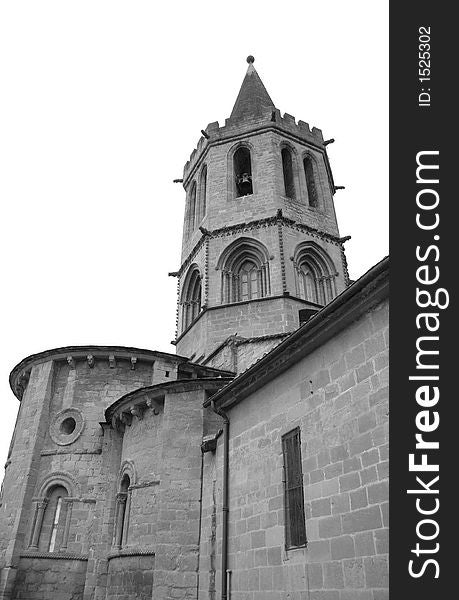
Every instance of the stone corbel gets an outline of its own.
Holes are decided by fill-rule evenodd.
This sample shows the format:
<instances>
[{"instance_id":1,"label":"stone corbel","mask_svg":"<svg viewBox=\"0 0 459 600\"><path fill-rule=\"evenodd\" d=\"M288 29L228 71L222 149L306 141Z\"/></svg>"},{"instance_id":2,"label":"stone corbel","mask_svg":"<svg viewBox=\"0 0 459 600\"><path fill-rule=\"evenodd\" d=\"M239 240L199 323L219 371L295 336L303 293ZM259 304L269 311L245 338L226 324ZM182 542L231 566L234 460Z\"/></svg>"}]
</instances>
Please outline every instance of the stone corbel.
<instances>
[{"instance_id":1,"label":"stone corbel","mask_svg":"<svg viewBox=\"0 0 459 600\"><path fill-rule=\"evenodd\" d=\"M130 360L131 364L131 370L135 370L137 361L137 357L133 356L132 356Z\"/></svg>"},{"instance_id":2,"label":"stone corbel","mask_svg":"<svg viewBox=\"0 0 459 600\"><path fill-rule=\"evenodd\" d=\"M71 369L75 369L75 361L73 357L72 356L68 356L67 358L67 362L69 366Z\"/></svg>"},{"instance_id":3,"label":"stone corbel","mask_svg":"<svg viewBox=\"0 0 459 600\"><path fill-rule=\"evenodd\" d=\"M143 411L141 406L139 405L135 405L130 407L130 414L140 420L144 419L143 418Z\"/></svg>"},{"instance_id":4,"label":"stone corbel","mask_svg":"<svg viewBox=\"0 0 459 600\"><path fill-rule=\"evenodd\" d=\"M87 357L87 361L89 368L93 368L95 364L94 356L92 355L88 355Z\"/></svg>"},{"instance_id":5,"label":"stone corbel","mask_svg":"<svg viewBox=\"0 0 459 600\"><path fill-rule=\"evenodd\" d=\"M122 433L124 430L124 425L121 421L119 417L116 415L115 414L112 418L111 423L113 429L118 432Z\"/></svg>"},{"instance_id":6,"label":"stone corbel","mask_svg":"<svg viewBox=\"0 0 459 600\"><path fill-rule=\"evenodd\" d=\"M130 426L132 422L132 416L131 414L126 412L122 412L120 416L120 421L125 425Z\"/></svg>"},{"instance_id":7,"label":"stone corbel","mask_svg":"<svg viewBox=\"0 0 459 600\"><path fill-rule=\"evenodd\" d=\"M109 355L108 359L109 361L109 368L111 368L111 369L116 367L116 363L115 356L113 355Z\"/></svg>"},{"instance_id":8,"label":"stone corbel","mask_svg":"<svg viewBox=\"0 0 459 600\"><path fill-rule=\"evenodd\" d=\"M147 398L146 402L146 406L153 409L153 413L155 416L159 415L160 412L159 407L158 407L156 402L150 398Z\"/></svg>"}]
</instances>

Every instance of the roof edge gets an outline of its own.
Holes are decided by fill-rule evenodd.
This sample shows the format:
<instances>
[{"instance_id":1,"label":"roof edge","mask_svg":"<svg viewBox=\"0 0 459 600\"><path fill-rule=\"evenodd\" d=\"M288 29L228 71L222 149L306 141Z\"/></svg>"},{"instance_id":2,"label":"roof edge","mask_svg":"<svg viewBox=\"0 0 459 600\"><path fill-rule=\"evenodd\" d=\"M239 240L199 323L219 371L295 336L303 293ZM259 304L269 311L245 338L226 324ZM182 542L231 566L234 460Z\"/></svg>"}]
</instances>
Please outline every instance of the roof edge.
<instances>
[{"instance_id":1,"label":"roof edge","mask_svg":"<svg viewBox=\"0 0 459 600\"><path fill-rule=\"evenodd\" d=\"M161 382L157 384L136 389L120 397L105 409L104 414L107 423L111 423L112 418L116 412L122 408L124 404L129 404L142 396L149 395L152 399L157 393L159 397L163 393L170 392L189 391L195 388L201 387L205 389L208 387L222 386L234 377L228 374L223 376L207 377L188 379L181 379L165 382Z\"/></svg>"},{"instance_id":2,"label":"roof edge","mask_svg":"<svg viewBox=\"0 0 459 600\"><path fill-rule=\"evenodd\" d=\"M29 371L34 365L53 360L65 360L68 356L72 356L76 358L82 358L92 354L95 357L114 355L118 357L128 358L133 355L140 359L148 360L152 361L156 358L160 357L173 359L180 363L189 362L189 358L179 355L165 352L126 346L98 345L72 345L70 346L58 347L30 355L20 361L12 370L9 377L10 387L17 398L21 399L17 392L17 380L25 371Z\"/></svg>"}]
</instances>

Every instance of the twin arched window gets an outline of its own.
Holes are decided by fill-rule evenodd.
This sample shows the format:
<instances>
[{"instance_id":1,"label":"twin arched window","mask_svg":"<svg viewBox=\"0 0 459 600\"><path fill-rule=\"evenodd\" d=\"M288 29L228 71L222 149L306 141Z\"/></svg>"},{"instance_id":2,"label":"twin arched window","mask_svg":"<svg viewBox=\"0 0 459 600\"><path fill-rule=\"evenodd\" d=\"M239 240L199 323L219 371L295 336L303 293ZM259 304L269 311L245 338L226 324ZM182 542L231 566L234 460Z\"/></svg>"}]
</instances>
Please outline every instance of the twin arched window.
<instances>
[{"instance_id":1,"label":"twin arched window","mask_svg":"<svg viewBox=\"0 0 459 600\"><path fill-rule=\"evenodd\" d=\"M304 173L306 182L306 187L309 207L314 208L319 208L318 179L318 173L316 164L312 156L308 155L303 160ZM283 147L281 151L281 156L284 187L284 193L287 198L295 199L296 195L294 169L294 161L291 150L287 147Z\"/></svg>"},{"instance_id":2,"label":"twin arched window","mask_svg":"<svg viewBox=\"0 0 459 600\"><path fill-rule=\"evenodd\" d=\"M202 293L201 274L196 266L189 271L185 280L181 303L182 307L182 331L188 328L200 313L202 301Z\"/></svg>"},{"instance_id":3,"label":"twin arched window","mask_svg":"<svg viewBox=\"0 0 459 600\"><path fill-rule=\"evenodd\" d=\"M217 269L221 269L222 274L221 289L221 300L222 304L252 300L268 296L271 292L270 287L269 256L265 247L259 241L248 238L241 238L229 246L222 254L217 265Z\"/></svg>"},{"instance_id":4,"label":"twin arched window","mask_svg":"<svg viewBox=\"0 0 459 600\"><path fill-rule=\"evenodd\" d=\"M300 246L295 254L294 262L296 281L297 293L300 298L319 305L324 305L331 301L336 294L335 279L336 271L331 260L325 252L320 248L308 243Z\"/></svg>"}]
</instances>

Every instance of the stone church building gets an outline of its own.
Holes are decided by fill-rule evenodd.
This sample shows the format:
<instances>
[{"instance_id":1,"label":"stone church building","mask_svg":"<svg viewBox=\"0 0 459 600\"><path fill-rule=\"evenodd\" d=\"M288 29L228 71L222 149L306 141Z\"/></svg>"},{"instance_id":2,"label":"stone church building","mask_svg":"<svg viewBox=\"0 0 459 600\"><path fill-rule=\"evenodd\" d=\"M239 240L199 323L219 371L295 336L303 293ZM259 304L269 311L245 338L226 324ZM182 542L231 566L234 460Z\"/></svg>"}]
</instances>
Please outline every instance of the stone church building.
<instances>
[{"instance_id":1,"label":"stone church building","mask_svg":"<svg viewBox=\"0 0 459 600\"><path fill-rule=\"evenodd\" d=\"M385 600L388 590L388 258L381 261L355 282L350 281L334 208L335 186L322 131L276 108L253 65L253 57L248 57L248 69L230 116L221 127L217 122L209 123L184 168L182 182L186 195L181 264L174 274L178 287L176 354L119 346L72 346L49 350L27 357L13 369L9 381L20 406L6 466L0 510L0 599L34 600L286 600Z\"/></svg>"}]
</instances>

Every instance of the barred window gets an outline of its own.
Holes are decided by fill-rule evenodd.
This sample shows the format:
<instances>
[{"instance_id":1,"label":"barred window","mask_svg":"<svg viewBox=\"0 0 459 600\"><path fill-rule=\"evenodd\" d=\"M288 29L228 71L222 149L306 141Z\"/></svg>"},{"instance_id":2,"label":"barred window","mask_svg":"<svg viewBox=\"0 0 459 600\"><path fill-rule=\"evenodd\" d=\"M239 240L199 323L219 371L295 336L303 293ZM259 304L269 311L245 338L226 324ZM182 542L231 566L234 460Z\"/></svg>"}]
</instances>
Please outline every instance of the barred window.
<instances>
[{"instance_id":1,"label":"barred window","mask_svg":"<svg viewBox=\"0 0 459 600\"><path fill-rule=\"evenodd\" d=\"M305 518L301 449L300 429L297 428L282 436L282 445L284 464L284 495L285 517L285 540L287 549L305 546L307 544Z\"/></svg>"}]
</instances>

